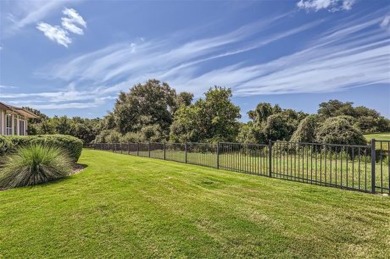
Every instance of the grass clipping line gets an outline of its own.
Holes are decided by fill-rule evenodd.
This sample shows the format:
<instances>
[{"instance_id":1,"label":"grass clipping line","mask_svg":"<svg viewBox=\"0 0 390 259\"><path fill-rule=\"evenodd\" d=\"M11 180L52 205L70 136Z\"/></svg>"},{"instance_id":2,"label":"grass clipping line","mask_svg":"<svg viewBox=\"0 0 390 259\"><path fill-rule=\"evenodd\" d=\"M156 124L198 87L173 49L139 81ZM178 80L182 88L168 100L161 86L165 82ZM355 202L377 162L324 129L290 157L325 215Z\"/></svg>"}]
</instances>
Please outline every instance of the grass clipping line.
<instances>
[{"instance_id":1,"label":"grass clipping line","mask_svg":"<svg viewBox=\"0 0 390 259\"><path fill-rule=\"evenodd\" d=\"M68 155L60 148L52 146L47 146L39 144L34 144L28 146L19 148L15 154L9 155L6 159L5 164L0 173L0 187L5 189L17 187L36 185L68 176L72 171L72 162Z\"/></svg>"}]
</instances>

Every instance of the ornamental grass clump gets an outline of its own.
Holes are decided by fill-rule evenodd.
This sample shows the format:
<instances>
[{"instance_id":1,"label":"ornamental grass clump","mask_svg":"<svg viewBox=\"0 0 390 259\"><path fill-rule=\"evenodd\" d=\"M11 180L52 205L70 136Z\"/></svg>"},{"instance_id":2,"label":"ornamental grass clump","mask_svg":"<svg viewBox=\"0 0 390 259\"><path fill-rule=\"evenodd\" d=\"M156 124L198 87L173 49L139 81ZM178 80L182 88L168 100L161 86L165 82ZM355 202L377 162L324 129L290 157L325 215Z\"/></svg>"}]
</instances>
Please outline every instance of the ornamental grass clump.
<instances>
[{"instance_id":1,"label":"ornamental grass clump","mask_svg":"<svg viewBox=\"0 0 390 259\"><path fill-rule=\"evenodd\" d=\"M9 188L34 185L65 177L71 173L72 169L72 162L68 155L60 148L52 146L47 146L40 144L34 144L20 148L13 154L7 156L4 166L0 170L0 188Z\"/></svg>"}]
</instances>

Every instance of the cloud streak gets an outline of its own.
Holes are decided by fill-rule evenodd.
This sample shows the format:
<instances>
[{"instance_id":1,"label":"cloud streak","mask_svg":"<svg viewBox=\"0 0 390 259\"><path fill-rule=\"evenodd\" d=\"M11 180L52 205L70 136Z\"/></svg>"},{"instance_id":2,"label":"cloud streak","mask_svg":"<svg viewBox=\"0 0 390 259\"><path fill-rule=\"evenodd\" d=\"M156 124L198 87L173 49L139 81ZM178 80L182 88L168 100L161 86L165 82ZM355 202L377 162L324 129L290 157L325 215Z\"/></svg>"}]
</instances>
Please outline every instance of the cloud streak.
<instances>
[{"instance_id":1,"label":"cloud streak","mask_svg":"<svg viewBox=\"0 0 390 259\"><path fill-rule=\"evenodd\" d=\"M83 29L80 27L86 28L87 25L85 21L82 16L81 17L75 9L70 9L66 8L62 11L65 16L61 18L62 23L62 27L70 32L81 35L85 34L84 33Z\"/></svg>"},{"instance_id":2,"label":"cloud streak","mask_svg":"<svg viewBox=\"0 0 390 259\"><path fill-rule=\"evenodd\" d=\"M28 25L33 24L43 19L49 15L49 14L58 9L64 4L64 1L51 1L37 0L35 1L27 1L19 2L15 1L13 8L14 12L8 14L8 20L12 21L12 26L10 26L10 30L13 31L18 30Z\"/></svg>"},{"instance_id":3,"label":"cloud streak","mask_svg":"<svg viewBox=\"0 0 390 259\"><path fill-rule=\"evenodd\" d=\"M80 56L58 61L43 68L38 74L48 79L62 80L69 86L64 90L32 94L2 94L3 98L11 101L30 104L34 107L53 109L96 107L116 97L119 91L126 90L133 85L151 78L156 78L167 82L179 91L190 91L199 96L211 86L216 85L231 87L235 96L244 96L298 93L316 93L333 92L351 88L376 84L390 84L388 69L390 62L390 40L383 25L386 15L381 11L364 16L354 16L348 17L306 40L293 51L283 54L273 53L266 59L262 58L274 44L288 44L290 37L300 37L307 32L311 32L328 21L320 20L292 27L285 16L260 22L245 25L230 32L190 41L182 39L171 41L169 37L165 39L139 40L114 44ZM257 54L260 58L251 63L245 58Z\"/></svg>"},{"instance_id":4,"label":"cloud streak","mask_svg":"<svg viewBox=\"0 0 390 259\"><path fill-rule=\"evenodd\" d=\"M355 4L355 0L299 0L301 1L297 2L297 8L305 10L309 12L312 11L317 12L323 9L330 11L330 12L345 11L351 10L354 4Z\"/></svg>"},{"instance_id":5,"label":"cloud streak","mask_svg":"<svg viewBox=\"0 0 390 259\"><path fill-rule=\"evenodd\" d=\"M44 33L45 36L51 40L58 43L59 44L65 46L63 47L68 47L72 42L71 38L69 36L68 32L58 26L53 26L49 24L43 22L39 22L41 23L38 23L36 28Z\"/></svg>"},{"instance_id":6,"label":"cloud streak","mask_svg":"<svg viewBox=\"0 0 390 259\"><path fill-rule=\"evenodd\" d=\"M87 24L83 18L78 13L75 9L71 9L65 8L63 12L64 17L61 18L61 26L54 26L44 22L39 22L36 27L39 30L43 32L46 37L55 42L67 48L72 42L70 35L72 33L80 35L84 34L83 28L87 28Z\"/></svg>"}]
</instances>

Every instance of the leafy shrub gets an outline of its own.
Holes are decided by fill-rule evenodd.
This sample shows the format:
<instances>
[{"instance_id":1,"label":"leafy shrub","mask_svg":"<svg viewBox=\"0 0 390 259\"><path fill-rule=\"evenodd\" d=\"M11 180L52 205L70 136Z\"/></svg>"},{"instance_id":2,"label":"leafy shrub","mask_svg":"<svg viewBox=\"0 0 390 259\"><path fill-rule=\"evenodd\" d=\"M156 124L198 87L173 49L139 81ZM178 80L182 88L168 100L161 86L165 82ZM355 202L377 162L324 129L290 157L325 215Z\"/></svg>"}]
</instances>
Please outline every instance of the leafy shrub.
<instances>
[{"instance_id":1,"label":"leafy shrub","mask_svg":"<svg viewBox=\"0 0 390 259\"><path fill-rule=\"evenodd\" d=\"M97 136L93 142L94 143L119 143L122 136L118 131L114 130L103 130Z\"/></svg>"},{"instance_id":2,"label":"leafy shrub","mask_svg":"<svg viewBox=\"0 0 390 259\"><path fill-rule=\"evenodd\" d=\"M319 129L316 135L316 141L320 143L342 144L353 145L366 145L367 143L361 131L352 125L347 119L340 117L332 117L327 119Z\"/></svg>"},{"instance_id":3,"label":"leafy shrub","mask_svg":"<svg viewBox=\"0 0 390 259\"><path fill-rule=\"evenodd\" d=\"M36 136L4 136L0 138L0 155L4 155L16 151L18 147L27 146L33 144L40 144L44 145L57 147L61 148L68 154L72 161L76 162L79 158L81 154L83 145L82 141L75 137L70 136L66 135L38 135ZM3 149L2 146L6 146Z\"/></svg>"},{"instance_id":4,"label":"leafy shrub","mask_svg":"<svg viewBox=\"0 0 390 259\"><path fill-rule=\"evenodd\" d=\"M282 140L289 140L291 137L296 128L296 125L294 125L295 121L290 119L289 117L284 114L280 113L278 114L274 114L268 117L264 128L263 131L265 135L267 140L273 140L271 141Z\"/></svg>"},{"instance_id":5,"label":"leafy shrub","mask_svg":"<svg viewBox=\"0 0 390 259\"><path fill-rule=\"evenodd\" d=\"M318 120L317 116L313 115L310 115L304 119L300 122L297 129L293 134L290 141L295 142L307 142L311 143L315 141L316 135L316 130L318 126Z\"/></svg>"},{"instance_id":6,"label":"leafy shrub","mask_svg":"<svg viewBox=\"0 0 390 259\"><path fill-rule=\"evenodd\" d=\"M0 156L2 156L6 154L11 147L12 149L12 144L10 140L8 140L10 139L4 136L0 136Z\"/></svg>"},{"instance_id":7,"label":"leafy shrub","mask_svg":"<svg viewBox=\"0 0 390 259\"><path fill-rule=\"evenodd\" d=\"M71 172L71 161L69 157L62 149L58 147L39 144L32 144L18 148L16 152L6 157L6 161L0 173L0 188L9 188L34 185L65 177Z\"/></svg>"},{"instance_id":8,"label":"leafy shrub","mask_svg":"<svg viewBox=\"0 0 390 259\"><path fill-rule=\"evenodd\" d=\"M129 132L127 133L120 138L120 142L123 143L131 142L133 143L140 142L140 137L138 133L133 132Z\"/></svg>"}]
</instances>

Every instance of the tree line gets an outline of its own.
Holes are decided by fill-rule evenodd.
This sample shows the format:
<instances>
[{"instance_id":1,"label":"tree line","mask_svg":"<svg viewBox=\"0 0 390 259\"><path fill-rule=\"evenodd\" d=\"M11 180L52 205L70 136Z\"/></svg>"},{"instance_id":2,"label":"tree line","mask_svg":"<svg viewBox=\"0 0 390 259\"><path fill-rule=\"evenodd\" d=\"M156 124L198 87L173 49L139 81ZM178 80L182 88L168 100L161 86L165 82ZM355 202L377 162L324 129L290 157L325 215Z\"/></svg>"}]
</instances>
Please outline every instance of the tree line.
<instances>
[{"instance_id":1,"label":"tree line","mask_svg":"<svg viewBox=\"0 0 390 259\"><path fill-rule=\"evenodd\" d=\"M352 102L343 102L336 100L320 103L316 114L309 114L291 109L285 109L277 105L261 102L252 110L247 113L251 121L244 123L240 122L240 107L231 102L232 94L231 89L218 86L211 87L202 97L194 102L192 93L184 92L179 93L166 83L152 79L142 84L138 84L130 88L128 92L120 92L115 104L114 109L101 119L88 119L77 117L69 118L65 116L59 117L55 116L51 118L34 109L27 108L40 117L31 121L28 128L28 134L50 134L55 133L72 135L81 139L86 143L94 142L98 143L111 142L215 142L221 141L249 143L265 143L271 140L282 140L300 142L315 142L349 144L361 144L366 143L363 134L369 133L390 131L390 120L382 116L376 111L363 106L354 107Z\"/></svg>"}]
</instances>

